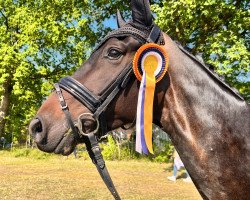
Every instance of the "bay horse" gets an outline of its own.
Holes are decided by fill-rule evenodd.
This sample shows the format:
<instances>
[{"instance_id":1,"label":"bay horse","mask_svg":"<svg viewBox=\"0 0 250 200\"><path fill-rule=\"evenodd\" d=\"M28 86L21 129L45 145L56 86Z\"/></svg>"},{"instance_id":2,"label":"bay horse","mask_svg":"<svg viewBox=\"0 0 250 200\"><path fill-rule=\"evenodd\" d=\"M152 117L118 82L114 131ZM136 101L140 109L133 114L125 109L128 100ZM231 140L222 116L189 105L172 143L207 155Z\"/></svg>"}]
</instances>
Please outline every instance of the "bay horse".
<instances>
[{"instance_id":1,"label":"bay horse","mask_svg":"<svg viewBox=\"0 0 250 200\"><path fill-rule=\"evenodd\" d=\"M154 24L150 8L149 1L141 0L131 0L132 20L127 23L118 12L118 29L110 32L99 44L85 63L70 77L63 78L56 85L56 89L41 106L34 120L31 121L29 129L39 149L46 152L52 152L65 155L70 154L78 143L84 142L84 138L74 133L79 132L89 133L94 131L95 137L99 138L108 131L112 130L134 121L136 114L136 108L139 86L139 82L131 72L131 63L136 52L141 45L151 41L157 43L167 50L169 58L169 66L167 74L156 86L154 101L153 121L168 133L195 185L203 199L250 199L250 105L223 82L216 77L207 67L170 38L167 34L161 32L158 26ZM98 121L101 128L96 128Z\"/></svg>"}]
</instances>

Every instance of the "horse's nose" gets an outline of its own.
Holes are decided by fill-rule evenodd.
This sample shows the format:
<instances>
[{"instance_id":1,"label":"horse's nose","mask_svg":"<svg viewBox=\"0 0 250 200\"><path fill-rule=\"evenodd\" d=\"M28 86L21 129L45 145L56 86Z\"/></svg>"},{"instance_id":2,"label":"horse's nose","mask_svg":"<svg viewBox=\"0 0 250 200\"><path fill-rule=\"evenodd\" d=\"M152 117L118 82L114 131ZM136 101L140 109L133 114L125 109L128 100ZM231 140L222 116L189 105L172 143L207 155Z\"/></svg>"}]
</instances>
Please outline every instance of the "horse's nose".
<instances>
[{"instance_id":1,"label":"horse's nose","mask_svg":"<svg viewBox=\"0 0 250 200\"><path fill-rule=\"evenodd\" d=\"M44 141L45 135L45 128L43 126L42 119L38 118L33 119L30 123L29 128L29 132L33 137L36 143L42 143L43 139Z\"/></svg>"}]
</instances>

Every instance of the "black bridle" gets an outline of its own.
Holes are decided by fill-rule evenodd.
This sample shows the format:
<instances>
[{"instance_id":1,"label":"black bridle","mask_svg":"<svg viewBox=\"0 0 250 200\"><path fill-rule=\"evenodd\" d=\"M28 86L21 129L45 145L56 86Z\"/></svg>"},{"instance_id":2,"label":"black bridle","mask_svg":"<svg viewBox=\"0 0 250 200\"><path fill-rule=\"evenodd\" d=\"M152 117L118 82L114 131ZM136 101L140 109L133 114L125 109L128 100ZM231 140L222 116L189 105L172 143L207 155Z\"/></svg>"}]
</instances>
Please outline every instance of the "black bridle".
<instances>
[{"instance_id":1,"label":"black bridle","mask_svg":"<svg viewBox=\"0 0 250 200\"><path fill-rule=\"evenodd\" d=\"M114 82L107 87L104 91L101 96L98 96L94 94L90 91L83 85L76 80L71 77L68 76L60 80L59 83L55 84L55 88L61 88L69 93L73 96L80 102L88 108L93 115L93 118L99 121L100 121L101 131L102 131L101 135L97 135L100 137L105 135L107 131L107 129L105 117L105 112L106 108L115 97L119 91L125 88L132 74L132 68L130 64L129 66L124 69L118 76L114 81ZM63 110L63 106L67 103L61 103ZM74 123L69 123L72 124Z\"/></svg>"},{"instance_id":2,"label":"black bridle","mask_svg":"<svg viewBox=\"0 0 250 200\"><path fill-rule=\"evenodd\" d=\"M115 98L119 91L123 90L127 85L131 76L133 73L131 64L128 65L118 76L113 83L108 86L104 91L101 96L97 96L90 91L83 85L79 82L71 77L67 76L67 77L61 79L58 83L54 84L56 90L56 94L58 95L62 111L64 112L69 125L73 133L76 138L83 137L89 154L93 162L96 166L103 180L115 199L119 200L120 196L116 190L114 185L108 172L103 159L100 148L98 144L98 139L105 135L107 131L107 125L105 117L105 111L107 107L111 102ZM135 24L129 22L124 26L116 30L110 32L99 44L94 51L98 49L109 39L115 37L120 37L131 36L137 40L142 44L149 43L153 43L164 44L164 40L159 27L155 24L148 28L140 26L135 26ZM70 94L90 110L91 113L84 113L79 116L77 122L74 122L73 120L67 104L63 96L61 89L62 89ZM82 127L84 120L92 120L96 122L96 130L89 132L84 132ZM99 134L100 129L103 133Z\"/></svg>"}]
</instances>

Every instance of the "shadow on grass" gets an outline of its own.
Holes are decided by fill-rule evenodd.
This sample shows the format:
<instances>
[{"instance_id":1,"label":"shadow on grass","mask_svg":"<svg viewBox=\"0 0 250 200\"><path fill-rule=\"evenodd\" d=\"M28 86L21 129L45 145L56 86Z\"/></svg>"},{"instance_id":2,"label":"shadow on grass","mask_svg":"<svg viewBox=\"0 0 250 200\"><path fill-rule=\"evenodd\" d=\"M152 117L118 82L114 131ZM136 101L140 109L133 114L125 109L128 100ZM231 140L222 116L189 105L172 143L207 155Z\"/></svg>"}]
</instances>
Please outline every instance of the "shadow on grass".
<instances>
[{"instance_id":1,"label":"shadow on grass","mask_svg":"<svg viewBox=\"0 0 250 200\"><path fill-rule=\"evenodd\" d=\"M173 164L167 164L166 167L163 168L164 172L171 172L173 169Z\"/></svg>"},{"instance_id":2,"label":"shadow on grass","mask_svg":"<svg viewBox=\"0 0 250 200\"><path fill-rule=\"evenodd\" d=\"M178 179L188 178L187 177L186 169L182 167L180 170L178 170L177 180ZM163 171L167 173L173 173L173 164L167 164L166 167L163 168Z\"/></svg>"}]
</instances>

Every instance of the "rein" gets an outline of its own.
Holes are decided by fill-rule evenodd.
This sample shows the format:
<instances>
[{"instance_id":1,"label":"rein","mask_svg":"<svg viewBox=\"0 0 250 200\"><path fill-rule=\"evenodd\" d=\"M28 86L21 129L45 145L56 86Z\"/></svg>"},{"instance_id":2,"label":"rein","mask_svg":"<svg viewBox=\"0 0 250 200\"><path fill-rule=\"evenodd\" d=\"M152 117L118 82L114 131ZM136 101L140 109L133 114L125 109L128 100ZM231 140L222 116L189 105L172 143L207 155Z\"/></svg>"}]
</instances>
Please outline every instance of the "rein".
<instances>
[{"instance_id":1,"label":"rein","mask_svg":"<svg viewBox=\"0 0 250 200\"><path fill-rule=\"evenodd\" d=\"M105 89L101 96L98 96L94 94L78 81L69 76L62 78L59 82L54 84L55 90L60 102L61 108L65 115L71 130L76 138L83 138L89 155L96 167L100 175L111 193L116 200L120 200L121 199L113 183L105 164L98 142L99 139L106 134L107 130L107 123L105 117L105 111L107 107L111 102L115 98L119 91L123 90L127 85L133 73L132 64L129 64L118 76L112 84ZM111 32L102 40L94 51L101 47L107 40L113 37L117 37L132 36L142 44L151 42L154 43L164 44L164 40L162 36L160 29L156 24L149 28L144 27L143 31L141 27L135 27L135 25L131 23L127 23L125 26ZM70 94L90 110L91 113L84 113L79 116L77 122L73 121L72 117L67 104L63 96L61 89L62 89ZM96 123L96 127L94 131L88 132L89 131L83 132L83 120L90 120Z\"/></svg>"}]
</instances>

